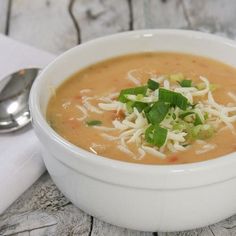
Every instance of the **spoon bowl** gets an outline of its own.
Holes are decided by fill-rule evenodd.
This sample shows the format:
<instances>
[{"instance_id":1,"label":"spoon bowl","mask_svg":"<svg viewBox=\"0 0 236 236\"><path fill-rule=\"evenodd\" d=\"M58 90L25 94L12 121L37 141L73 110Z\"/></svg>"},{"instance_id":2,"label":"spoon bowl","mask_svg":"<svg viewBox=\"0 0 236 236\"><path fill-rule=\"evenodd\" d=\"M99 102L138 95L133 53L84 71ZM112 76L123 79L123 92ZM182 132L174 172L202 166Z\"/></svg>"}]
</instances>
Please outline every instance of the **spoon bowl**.
<instances>
[{"instance_id":1,"label":"spoon bowl","mask_svg":"<svg viewBox=\"0 0 236 236\"><path fill-rule=\"evenodd\" d=\"M6 133L18 130L30 123L31 119L28 103L29 95L31 87L40 70L39 68L28 68L26 69L22 69L7 76L0 80L0 133Z\"/></svg>"}]
</instances>

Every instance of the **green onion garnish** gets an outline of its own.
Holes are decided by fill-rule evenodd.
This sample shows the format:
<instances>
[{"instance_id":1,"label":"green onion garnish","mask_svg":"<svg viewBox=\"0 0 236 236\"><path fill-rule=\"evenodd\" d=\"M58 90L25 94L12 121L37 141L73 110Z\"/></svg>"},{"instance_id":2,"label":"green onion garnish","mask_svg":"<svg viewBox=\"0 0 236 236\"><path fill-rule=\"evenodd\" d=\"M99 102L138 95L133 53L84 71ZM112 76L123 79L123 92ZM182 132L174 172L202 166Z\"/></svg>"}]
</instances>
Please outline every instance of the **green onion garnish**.
<instances>
[{"instance_id":1,"label":"green onion garnish","mask_svg":"<svg viewBox=\"0 0 236 236\"><path fill-rule=\"evenodd\" d=\"M194 140L211 138L215 131L213 125L209 124L209 114L202 109L198 102L194 100L195 104L191 104L192 99L185 97L185 93L175 92L175 89L181 87L195 87L201 90L206 88L206 83L193 84L193 80L187 79L182 73L177 73L166 77L169 81L170 88L165 88L165 80L162 85L154 80L150 79L147 82L146 86L135 87L121 90L118 100L126 105L125 116L129 116L128 122L133 122L144 129L144 141L151 147L159 148L164 146L167 142L166 148L172 151L169 144L175 145L172 147L176 150L175 143L184 147L191 144ZM88 126L100 125L103 122L95 120L86 122ZM139 137L143 142L143 133ZM136 110L134 109L135 107L140 114L136 114ZM215 89L213 85L211 89ZM160 153L164 150L160 149ZM176 136L172 135L173 132ZM191 93L191 89L188 91ZM168 131L170 135L168 137ZM133 137L135 137L132 132Z\"/></svg>"},{"instance_id":2,"label":"green onion garnish","mask_svg":"<svg viewBox=\"0 0 236 236\"><path fill-rule=\"evenodd\" d=\"M153 144L153 137L154 125L151 125L146 129L145 134L145 139L148 143Z\"/></svg>"},{"instance_id":3,"label":"green onion garnish","mask_svg":"<svg viewBox=\"0 0 236 236\"><path fill-rule=\"evenodd\" d=\"M159 88L160 84L157 82L151 79L149 79L147 83L148 88L154 91L155 90Z\"/></svg>"},{"instance_id":4,"label":"green onion garnish","mask_svg":"<svg viewBox=\"0 0 236 236\"><path fill-rule=\"evenodd\" d=\"M138 101L141 101L144 97L144 95L142 94L138 94L136 97Z\"/></svg>"},{"instance_id":5,"label":"green onion garnish","mask_svg":"<svg viewBox=\"0 0 236 236\"><path fill-rule=\"evenodd\" d=\"M154 144L159 147L163 146L165 143L167 137L167 133L168 133L167 129L163 128L159 126L157 126L156 128L155 126L154 135Z\"/></svg>"},{"instance_id":6,"label":"green onion garnish","mask_svg":"<svg viewBox=\"0 0 236 236\"><path fill-rule=\"evenodd\" d=\"M141 111L144 110L148 105L146 103L138 102L134 102L132 106L133 107L135 107L139 112L143 112Z\"/></svg>"},{"instance_id":7,"label":"green onion garnish","mask_svg":"<svg viewBox=\"0 0 236 236\"><path fill-rule=\"evenodd\" d=\"M210 84L210 91L212 92L216 90L218 87L219 89L219 85L217 84Z\"/></svg>"},{"instance_id":8,"label":"green onion garnish","mask_svg":"<svg viewBox=\"0 0 236 236\"><path fill-rule=\"evenodd\" d=\"M194 124L195 126L203 124L203 123L199 115L196 113L195 115L195 119Z\"/></svg>"},{"instance_id":9,"label":"green onion garnish","mask_svg":"<svg viewBox=\"0 0 236 236\"><path fill-rule=\"evenodd\" d=\"M194 111L187 111L179 115L179 118L183 119L184 118L187 116L194 114L195 114Z\"/></svg>"},{"instance_id":10,"label":"green onion garnish","mask_svg":"<svg viewBox=\"0 0 236 236\"><path fill-rule=\"evenodd\" d=\"M184 80L186 79L183 80L179 82L177 83L179 83L181 87L192 87L192 80Z\"/></svg>"},{"instance_id":11,"label":"green onion garnish","mask_svg":"<svg viewBox=\"0 0 236 236\"><path fill-rule=\"evenodd\" d=\"M172 105L177 106L183 110L186 110L189 104L188 103L188 99L186 97L179 93L175 92L162 88L160 88L159 91L159 101L161 101L166 102L171 104L169 105Z\"/></svg>"},{"instance_id":12,"label":"green onion garnish","mask_svg":"<svg viewBox=\"0 0 236 236\"><path fill-rule=\"evenodd\" d=\"M199 83L194 86L199 90L201 90L205 89L205 83Z\"/></svg>"},{"instance_id":13,"label":"green onion garnish","mask_svg":"<svg viewBox=\"0 0 236 236\"><path fill-rule=\"evenodd\" d=\"M184 118L189 116L190 115L194 115L194 124L193 122L194 126L196 126L200 124L203 124L204 123L204 119L203 121L200 116L197 112L198 111L191 110L193 111L187 111L179 115L179 118L184 119Z\"/></svg>"},{"instance_id":14,"label":"green onion garnish","mask_svg":"<svg viewBox=\"0 0 236 236\"><path fill-rule=\"evenodd\" d=\"M214 127L208 124L201 124L203 125L198 125L193 128L192 131L192 138L195 139L199 139L204 140L210 138L214 133L215 132Z\"/></svg>"},{"instance_id":15,"label":"green onion garnish","mask_svg":"<svg viewBox=\"0 0 236 236\"><path fill-rule=\"evenodd\" d=\"M132 101L128 101L127 103L126 101L126 107L128 111L128 113L132 113L133 111L133 104L136 103Z\"/></svg>"},{"instance_id":16,"label":"green onion garnish","mask_svg":"<svg viewBox=\"0 0 236 236\"><path fill-rule=\"evenodd\" d=\"M194 111L187 111L179 115L179 118L184 119L184 117L194 114L195 114Z\"/></svg>"},{"instance_id":17,"label":"green onion garnish","mask_svg":"<svg viewBox=\"0 0 236 236\"><path fill-rule=\"evenodd\" d=\"M154 103L150 110L149 111L146 115L148 117L148 121L153 124L159 124L166 116L169 110L170 106L168 103L165 103L161 101L157 101L159 102Z\"/></svg>"},{"instance_id":18,"label":"green onion garnish","mask_svg":"<svg viewBox=\"0 0 236 236\"><path fill-rule=\"evenodd\" d=\"M142 112L147 106L148 108L148 104L141 102L129 101L126 103L126 107L129 113L132 113L133 111L134 106L139 112Z\"/></svg>"},{"instance_id":19,"label":"green onion garnish","mask_svg":"<svg viewBox=\"0 0 236 236\"><path fill-rule=\"evenodd\" d=\"M169 80L172 82L181 82L179 81L184 80L185 77L184 76L182 73L176 73L178 74L173 74L169 75Z\"/></svg>"},{"instance_id":20,"label":"green onion garnish","mask_svg":"<svg viewBox=\"0 0 236 236\"><path fill-rule=\"evenodd\" d=\"M204 115L204 119L207 120L209 118L209 114L206 112Z\"/></svg>"},{"instance_id":21,"label":"green onion garnish","mask_svg":"<svg viewBox=\"0 0 236 236\"><path fill-rule=\"evenodd\" d=\"M121 91L119 96L118 99L121 102L126 103L128 100L125 95L139 95L137 94L145 95L147 91L147 86L139 86L141 87L130 88L122 90Z\"/></svg>"},{"instance_id":22,"label":"green onion garnish","mask_svg":"<svg viewBox=\"0 0 236 236\"><path fill-rule=\"evenodd\" d=\"M86 124L89 126L98 126L102 124L103 123L99 120L89 120L91 121L87 121Z\"/></svg>"},{"instance_id":23,"label":"green onion garnish","mask_svg":"<svg viewBox=\"0 0 236 236\"><path fill-rule=\"evenodd\" d=\"M145 140L149 143L158 147L160 147L164 145L166 141L168 131L166 130L168 129L163 128L158 125L151 125L150 127L146 129L145 136Z\"/></svg>"}]
</instances>

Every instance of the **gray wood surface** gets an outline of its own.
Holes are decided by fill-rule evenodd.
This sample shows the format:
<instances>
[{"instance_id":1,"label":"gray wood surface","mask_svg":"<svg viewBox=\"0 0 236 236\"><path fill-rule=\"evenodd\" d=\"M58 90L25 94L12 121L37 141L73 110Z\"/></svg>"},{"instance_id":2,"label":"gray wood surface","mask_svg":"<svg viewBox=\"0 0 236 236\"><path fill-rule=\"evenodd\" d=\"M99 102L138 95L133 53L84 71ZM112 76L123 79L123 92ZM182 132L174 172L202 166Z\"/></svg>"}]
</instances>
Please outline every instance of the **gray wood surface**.
<instances>
[{"instance_id":1,"label":"gray wood surface","mask_svg":"<svg viewBox=\"0 0 236 236\"><path fill-rule=\"evenodd\" d=\"M236 0L89 0L34 0L0 0L0 32L6 33L18 40L48 51L58 54L80 43L100 36L133 29L156 28L174 28L195 29L223 35L232 38L236 38ZM152 233L138 232L113 226L88 215L71 204L56 187L46 172L39 180L8 208L6 212L0 216L0 235L37 236L62 235L99 236L147 236L151 235L168 236L231 236L236 235L236 215L217 224L200 229L184 232L166 233L156 232Z\"/></svg>"},{"instance_id":2,"label":"gray wood surface","mask_svg":"<svg viewBox=\"0 0 236 236\"><path fill-rule=\"evenodd\" d=\"M133 21L134 29L157 28L188 28L188 22L184 13L184 9L183 7L182 0L169 0L165 1L157 0L150 0L146 1L140 0L132 0L133 17Z\"/></svg>"},{"instance_id":3,"label":"gray wood surface","mask_svg":"<svg viewBox=\"0 0 236 236\"><path fill-rule=\"evenodd\" d=\"M90 1L78 0L74 2L73 13L78 24L80 28L81 36L81 41L84 42L90 40L94 38L99 37L110 34L129 30L129 6L127 0L112 0L106 1L96 0Z\"/></svg>"},{"instance_id":4,"label":"gray wood surface","mask_svg":"<svg viewBox=\"0 0 236 236\"><path fill-rule=\"evenodd\" d=\"M68 0L38 0L34 1L28 0L13 0L11 6L11 16L9 24L9 35L13 38L53 53L57 54L61 53L77 44L76 29L75 31L74 25L68 10Z\"/></svg>"},{"instance_id":5,"label":"gray wood surface","mask_svg":"<svg viewBox=\"0 0 236 236\"><path fill-rule=\"evenodd\" d=\"M227 37L235 39L236 37L236 1L234 0L200 0L194 1L194 5L192 0L183 0L183 7L185 10L185 14L187 19L189 23L189 27L194 29L203 31L218 34Z\"/></svg>"},{"instance_id":6,"label":"gray wood surface","mask_svg":"<svg viewBox=\"0 0 236 236\"><path fill-rule=\"evenodd\" d=\"M8 6L8 1L6 0L1 0L0 3L0 33L6 33L7 23Z\"/></svg>"}]
</instances>

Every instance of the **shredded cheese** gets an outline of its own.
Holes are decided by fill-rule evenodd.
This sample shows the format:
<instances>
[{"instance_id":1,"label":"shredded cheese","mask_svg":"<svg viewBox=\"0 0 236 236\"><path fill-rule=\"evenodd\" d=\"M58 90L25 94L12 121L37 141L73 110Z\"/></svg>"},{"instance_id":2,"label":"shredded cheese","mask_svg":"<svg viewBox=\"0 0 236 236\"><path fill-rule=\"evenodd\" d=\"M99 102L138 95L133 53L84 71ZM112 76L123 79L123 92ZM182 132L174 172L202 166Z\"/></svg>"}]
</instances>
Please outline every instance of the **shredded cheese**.
<instances>
[{"instance_id":1,"label":"shredded cheese","mask_svg":"<svg viewBox=\"0 0 236 236\"><path fill-rule=\"evenodd\" d=\"M197 154L199 155L210 151L216 148L216 145L214 144L206 144L204 145L203 145L201 149L197 150L196 153Z\"/></svg>"},{"instance_id":2,"label":"shredded cheese","mask_svg":"<svg viewBox=\"0 0 236 236\"><path fill-rule=\"evenodd\" d=\"M130 70L127 75L127 79L134 83L136 85L140 85L141 84L140 80L136 78L136 77L132 74L138 70L136 69L132 70Z\"/></svg>"},{"instance_id":3,"label":"shredded cheese","mask_svg":"<svg viewBox=\"0 0 236 236\"><path fill-rule=\"evenodd\" d=\"M236 101L236 94L232 92L228 92L228 96L232 98L234 101L235 103Z\"/></svg>"},{"instance_id":4,"label":"shredded cheese","mask_svg":"<svg viewBox=\"0 0 236 236\"><path fill-rule=\"evenodd\" d=\"M82 121L86 119L88 117L88 113L86 109L85 108L85 107L78 105L74 106L81 111L83 113L81 117L75 119L79 120L77 121Z\"/></svg>"},{"instance_id":5,"label":"shredded cheese","mask_svg":"<svg viewBox=\"0 0 236 236\"><path fill-rule=\"evenodd\" d=\"M80 89L80 94L88 93L91 92L91 89L82 89L81 91Z\"/></svg>"},{"instance_id":6,"label":"shredded cheese","mask_svg":"<svg viewBox=\"0 0 236 236\"><path fill-rule=\"evenodd\" d=\"M148 153L152 155L160 158L163 159L167 156L166 155L162 153L155 148L143 145L142 144L142 149Z\"/></svg>"},{"instance_id":7,"label":"shredded cheese","mask_svg":"<svg viewBox=\"0 0 236 236\"><path fill-rule=\"evenodd\" d=\"M101 136L108 141L115 141L119 150L137 160L141 160L147 153L162 159L166 158L165 151L169 151L173 153L180 151L185 151L191 144L187 142L188 131L181 128L181 119L191 123L198 116L198 124L203 124L202 129L211 125L216 129L222 127L219 131L229 128L235 133L233 124L236 120L236 105L231 103L225 106L216 102L210 89L210 84L207 78L200 76L199 78L203 83L203 89L199 89L190 84L190 87L182 87L176 83L173 84L166 76L158 76L154 74L150 74L150 79L161 84L164 89L178 93L186 97L189 104L193 104L196 96L198 101L192 109L185 111L190 113L184 118L179 119L183 112L178 106L170 107L168 114L160 123L160 127L167 129L166 139L160 148L149 144L145 139L145 133L150 124L144 111L140 111L134 106L131 113L126 104L118 100L119 92L110 93L106 95L89 97L84 95L82 98L82 106L76 106L83 114L76 120L83 121L88 117L88 112L93 112L101 115L105 111L113 111L118 114L121 110L124 114L122 120L115 118L112 122L113 127L95 126L92 128L102 130ZM159 98L159 89L152 89L149 87L145 95L139 94L127 94L126 97L129 101L142 103L149 105L158 102ZM200 154L213 150L217 146L198 139L195 141L202 147L195 153ZM141 85L141 81L133 74L138 71L136 69L128 72L127 79L131 81L136 85ZM129 145L133 144L137 146L137 154L130 150ZM227 94L236 102L236 96L232 91ZM85 89L80 91L81 95L90 92L91 89ZM111 131L117 131L118 135L114 136L107 133ZM63 106L66 109L71 103L64 103ZM90 100L96 101L97 106L91 104ZM199 96L205 99L199 100ZM175 127L179 124L180 128ZM196 132L199 132L196 127ZM225 125L223 128L221 124Z\"/></svg>"}]
</instances>

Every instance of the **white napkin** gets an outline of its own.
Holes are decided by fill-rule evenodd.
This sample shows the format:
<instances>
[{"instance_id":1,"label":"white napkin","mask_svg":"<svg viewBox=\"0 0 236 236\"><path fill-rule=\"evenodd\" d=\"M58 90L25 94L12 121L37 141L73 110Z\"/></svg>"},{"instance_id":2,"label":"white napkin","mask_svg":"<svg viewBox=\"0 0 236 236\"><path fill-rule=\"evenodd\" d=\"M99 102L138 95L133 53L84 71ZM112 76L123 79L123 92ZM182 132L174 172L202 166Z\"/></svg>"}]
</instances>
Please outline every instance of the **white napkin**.
<instances>
[{"instance_id":1,"label":"white napkin","mask_svg":"<svg viewBox=\"0 0 236 236\"><path fill-rule=\"evenodd\" d=\"M40 149L38 141L31 127L23 130L8 134L0 134L0 214L24 192L29 187L38 179L45 170L44 164L40 155ZM50 54L20 43L6 37L0 34L0 79L9 74L20 69L30 67L36 67L43 68L55 57Z\"/></svg>"}]
</instances>

